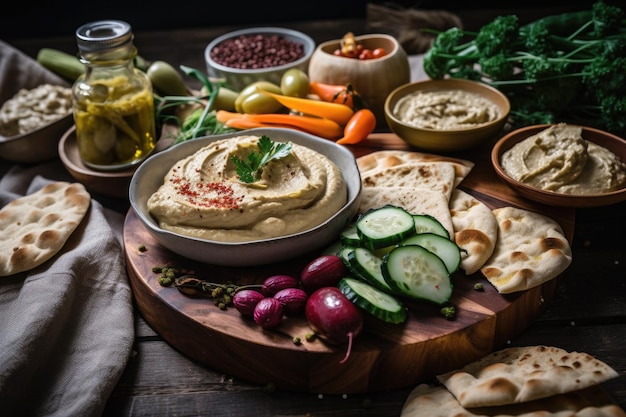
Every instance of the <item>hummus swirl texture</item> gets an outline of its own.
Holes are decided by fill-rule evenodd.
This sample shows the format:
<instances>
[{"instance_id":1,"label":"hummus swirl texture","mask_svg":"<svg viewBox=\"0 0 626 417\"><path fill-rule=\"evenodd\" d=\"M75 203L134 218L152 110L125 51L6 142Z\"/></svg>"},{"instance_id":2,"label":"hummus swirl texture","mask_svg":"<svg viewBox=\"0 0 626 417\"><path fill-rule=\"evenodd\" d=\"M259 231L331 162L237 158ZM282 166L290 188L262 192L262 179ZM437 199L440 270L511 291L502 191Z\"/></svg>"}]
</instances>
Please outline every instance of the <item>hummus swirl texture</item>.
<instances>
[{"instance_id":1,"label":"hummus swirl texture","mask_svg":"<svg viewBox=\"0 0 626 417\"><path fill-rule=\"evenodd\" d=\"M552 126L518 143L504 153L501 159L502 167L506 173L516 180L541 189L568 194L590 194L608 192L623 187L626 183L626 166L617 156L607 149L592 142L583 139L581 127L561 123Z\"/></svg>"},{"instance_id":2,"label":"hummus swirl texture","mask_svg":"<svg viewBox=\"0 0 626 417\"><path fill-rule=\"evenodd\" d=\"M472 128L489 122L498 118L500 114L496 105L478 94L459 90L436 90L432 91L419 91L408 95L398 100L393 112L401 121L417 127L438 130L454 130Z\"/></svg>"},{"instance_id":3,"label":"hummus swirl texture","mask_svg":"<svg viewBox=\"0 0 626 417\"><path fill-rule=\"evenodd\" d=\"M309 148L294 143L290 154L283 158L270 161L263 169L261 179L253 183L240 183L231 156L236 155L244 161L250 152L258 152L257 142L260 137L248 135L219 140L200 149L194 154L176 163L165 176L163 185L148 199L148 210L157 220L161 228L192 237L227 242L243 242L277 237L305 231L322 223L332 216L344 206L347 200L347 186L338 167L327 157Z\"/></svg>"}]
</instances>

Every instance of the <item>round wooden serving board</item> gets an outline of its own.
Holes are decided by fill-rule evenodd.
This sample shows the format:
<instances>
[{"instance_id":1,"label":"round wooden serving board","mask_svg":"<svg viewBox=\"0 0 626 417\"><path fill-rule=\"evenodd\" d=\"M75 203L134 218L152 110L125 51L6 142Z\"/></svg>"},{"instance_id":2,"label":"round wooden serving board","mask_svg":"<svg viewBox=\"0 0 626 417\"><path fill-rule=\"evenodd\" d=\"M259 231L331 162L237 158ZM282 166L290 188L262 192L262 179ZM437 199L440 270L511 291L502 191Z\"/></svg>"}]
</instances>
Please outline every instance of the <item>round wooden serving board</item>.
<instances>
[{"instance_id":1,"label":"round wooden serving board","mask_svg":"<svg viewBox=\"0 0 626 417\"><path fill-rule=\"evenodd\" d=\"M529 290L509 295L502 295L478 273L467 277L461 270L453 276L454 291L451 301L456 307L458 314L454 320L447 320L439 313L439 307L417 302L406 302L409 314L407 322L397 325L385 323L366 317L364 332L356 339L348 362L338 363L345 355L346 347L329 345L318 338L308 342L304 337L311 332L304 316L287 317L279 327L273 330L264 330L251 319L242 317L234 308L220 310L211 299L189 297L174 287L163 287L158 282L158 273L152 272L155 266L170 265L195 271L197 276L213 282L261 283L267 276L274 274L291 274L297 277L302 267L317 255L313 253L283 264L259 267L229 268L203 264L183 258L160 246L151 236L132 209L127 214L124 227L124 242L129 278L137 305L145 320L171 345L189 357L227 375L262 384L274 384L278 389L328 394L362 393L410 387L444 372L458 368L493 351L521 332L542 313L556 291L557 279ZM545 207L521 199L498 180L488 161L488 150L478 149L476 155L464 154L464 158L475 162L476 166L461 186L492 208L513 205L542 212L561 223L568 239L573 235L574 210ZM402 149L407 146L393 134L375 134L362 146L355 146L353 150L357 156L379 149ZM476 291L473 286L477 282L482 282L484 291ZM294 343L294 337L300 337L301 344Z\"/></svg>"}]
</instances>

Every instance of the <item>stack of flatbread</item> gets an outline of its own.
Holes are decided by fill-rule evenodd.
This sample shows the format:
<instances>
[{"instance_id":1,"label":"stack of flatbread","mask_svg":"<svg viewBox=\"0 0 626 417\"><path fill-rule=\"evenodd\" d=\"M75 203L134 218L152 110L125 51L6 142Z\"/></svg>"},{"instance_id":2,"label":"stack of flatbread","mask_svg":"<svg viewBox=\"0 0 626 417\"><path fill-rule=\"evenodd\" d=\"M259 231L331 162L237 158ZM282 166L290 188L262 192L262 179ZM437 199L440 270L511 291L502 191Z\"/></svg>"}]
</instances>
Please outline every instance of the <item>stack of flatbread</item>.
<instances>
[{"instance_id":1,"label":"stack of flatbread","mask_svg":"<svg viewBox=\"0 0 626 417\"><path fill-rule=\"evenodd\" d=\"M91 197L82 184L59 181L46 185L41 189L31 194L17 198L0 209L0 276L7 276L33 269L53 257L62 247L83 219L90 205Z\"/></svg>"},{"instance_id":2,"label":"stack of flatbread","mask_svg":"<svg viewBox=\"0 0 626 417\"><path fill-rule=\"evenodd\" d=\"M541 284L557 276L571 264L571 252L569 244L558 224L548 217L522 209L507 207L493 210L475 197L457 187L475 166L471 161L419 152L396 150L383 150L357 158L362 182L362 194L359 212L387 205L401 206L413 214L427 214L436 218L448 231L449 235L464 252L460 267L468 276L480 271L495 287L501 293L510 293L527 289Z\"/></svg>"},{"instance_id":3,"label":"stack of flatbread","mask_svg":"<svg viewBox=\"0 0 626 417\"><path fill-rule=\"evenodd\" d=\"M401 417L470 417L475 416L524 417L626 417L626 412L613 401L600 384L619 375L607 364L585 353L569 352L559 348L544 346L530 346L509 348L494 352L460 369L437 376L439 385L420 384L410 393L402 409Z\"/></svg>"}]
</instances>

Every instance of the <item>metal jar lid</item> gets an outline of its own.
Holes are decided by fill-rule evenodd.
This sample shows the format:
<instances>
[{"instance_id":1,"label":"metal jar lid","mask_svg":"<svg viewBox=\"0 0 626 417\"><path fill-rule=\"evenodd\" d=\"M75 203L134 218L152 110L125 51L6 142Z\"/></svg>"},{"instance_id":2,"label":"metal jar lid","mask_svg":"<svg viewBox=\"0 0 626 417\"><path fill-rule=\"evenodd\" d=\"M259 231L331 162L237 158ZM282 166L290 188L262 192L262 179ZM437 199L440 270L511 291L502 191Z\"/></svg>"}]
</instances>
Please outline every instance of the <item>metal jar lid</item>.
<instances>
[{"instance_id":1,"label":"metal jar lid","mask_svg":"<svg viewBox=\"0 0 626 417\"><path fill-rule=\"evenodd\" d=\"M102 52L132 45L133 37L131 26L126 22L118 20L102 20L88 23L81 26L76 30L76 37L79 50L81 54Z\"/></svg>"}]
</instances>

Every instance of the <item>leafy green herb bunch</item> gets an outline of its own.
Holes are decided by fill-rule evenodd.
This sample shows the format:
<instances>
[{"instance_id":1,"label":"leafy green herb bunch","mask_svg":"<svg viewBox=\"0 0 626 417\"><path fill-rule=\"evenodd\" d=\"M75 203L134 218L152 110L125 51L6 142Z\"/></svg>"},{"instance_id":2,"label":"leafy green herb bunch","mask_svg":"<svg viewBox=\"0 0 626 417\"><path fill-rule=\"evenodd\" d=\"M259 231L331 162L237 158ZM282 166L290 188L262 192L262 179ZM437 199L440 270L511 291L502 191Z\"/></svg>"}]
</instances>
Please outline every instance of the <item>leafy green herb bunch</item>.
<instances>
[{"instance_id":1,"label":"leafy green herb bunch","mask_svg":"<svg viewBox=\"0 0 626 417\"><path fill-rule=\"evenodd\" d=\"M516 15L499 16L475 32L466 31L456 27L443 31L438 31L431 47L424 56L424 71L432 78L464 78L483 82L497 88L507 95L511 103L511 122L514 127L540 123L570 122L600 128L621 136L626 136L626 21L623 10L619 7L597 0L590 9L547 16L522 26Z\"/></svg>"}]
</instances>

